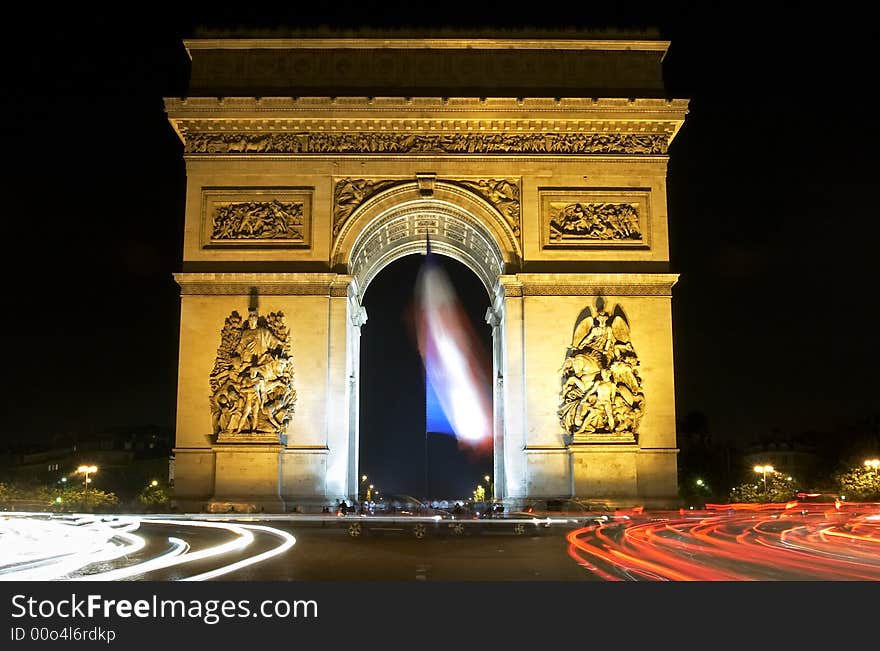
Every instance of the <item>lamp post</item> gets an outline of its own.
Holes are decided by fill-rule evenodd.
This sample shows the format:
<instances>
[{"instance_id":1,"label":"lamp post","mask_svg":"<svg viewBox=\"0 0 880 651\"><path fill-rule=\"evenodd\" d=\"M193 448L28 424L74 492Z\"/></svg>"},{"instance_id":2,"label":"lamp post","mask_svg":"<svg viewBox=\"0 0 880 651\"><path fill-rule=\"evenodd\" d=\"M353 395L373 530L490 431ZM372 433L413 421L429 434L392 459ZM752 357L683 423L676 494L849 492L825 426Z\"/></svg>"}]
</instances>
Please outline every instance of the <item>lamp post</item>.
<instances>
[{"instance_id":1,"label":"lamp post","mask_svg":"<svg viewBox=\"0 0 880 651\"><path fill-rule=\"evenodd\" d=\"M91 481L89 475L97 472L98 468L94 465L86 466L87 465L82 465L77 468L77 473L84 475L84 495L83 499L84 509L87 504L88 492L88 485Z\"/></svg>"},{"instance_id":2,"label":"lamp post","mask_svg":"<svg viewBox=\"0 0 880 651\"><path fill-rule=\"evenodd\" d=\"M773 466L769 465L756 465L753 470L758 473L763 475L764 490L766 496L767 493L767 473L775 472Z\"/></svg>"},{"instance_id":3,"label":"lamp post","mask_svg":"<svg viewBox=\"0 0 880 651\"><path fill-rule=\"evenodd\" d=\"M491 481L491 477L485 474L484 479L489 490L489 500L494 502L494 487Z\"/></svg>"},{"instance_id":4,"label":"lamp post","mask_svg":"<svg viewBox=\"0 0 880 651\"><path fill-rule=\"evenodd\" d=\"M872 470L876 474L880 465L880 459L873 458L875 459L868 459L864 461L865 467Z\"/></svg>"}]
</instances>

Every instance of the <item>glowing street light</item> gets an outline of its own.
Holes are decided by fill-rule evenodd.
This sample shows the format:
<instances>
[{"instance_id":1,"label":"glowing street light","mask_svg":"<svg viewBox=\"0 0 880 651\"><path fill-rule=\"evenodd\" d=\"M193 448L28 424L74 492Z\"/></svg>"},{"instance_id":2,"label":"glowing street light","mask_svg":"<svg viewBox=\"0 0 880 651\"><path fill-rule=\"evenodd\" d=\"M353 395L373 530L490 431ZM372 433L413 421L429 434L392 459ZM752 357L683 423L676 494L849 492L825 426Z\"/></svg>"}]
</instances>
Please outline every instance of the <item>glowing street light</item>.
<instances>
[{"instance_id":1,"label":"glowing street light","mask_svg":"<svg viewBox=\"0 0 880 651\"><path fill-rule=\"evenodd\" d=\"M764 491L766 496L767 490L767 473L775 472L773 466L769 465L757 465L753 468L754 472L755 472L763 475Z\"/></svg>"},{"instance_id":2,"label":"glowing street light","mask_svg":"<svg viewBox=\"0 0 880 651\"><path fill-rule=\"evenodd\" d=\"M158 481L154 479L154 480L151 481L150 486L153 487L159 486L158 485Z\"/></svg>"},{"instance_id":3,"label":"glowing street light","mask_svg":"<svg viewBox=\"0 0 880 651\"><path fill-rule=\"evenodd\" d=\"M871 469L876 473L880 464L880 459L873 458L875 459L868 459L864 461L865 467Z\"/></svg>"},{"instance_id":4,"label":"glowing street light","mask_svg":"<svg viewBox=\"0 0 880 651\"><path fill-rule=\"evenodd\" d=\"M78 467L76 473L84 475L84 487L88 488L87 484L91 483L91 479L89 477L90 474L96 473L98 469L97 466L92 465L90 466L82 465Z\"/></svg>"},{"instance_id":5,"label":"glowing street light","mask_svg":"<svg viewBox=\"0 0 880 651\"><path fill-rule=\"evenodd\" d=\"M488 474L483 477L489 490L490 495L489 496L490 501L494 501L494 487L491 481L491 478Z\"/></svg>"},{"instance_id":6,"label":"glowing street light","mask_svg":"<svg viewBox=\"0 0 880 651\"><path fill-rule=\"evenodd\" d=\"M76 472L84 475L84 487L83 506L85 507L87 503L88 491L88 485L91 481L89 475L97 472L98 468L94 465L86 466L85 464L78 467Z\"/></svg>"},{"instance_id":7,"label":"glowing street light","mask_svg":"<svg viewBox=\"0 0 880 651\"><path fill-rule=\"evenodd\" d=\"M702 487L705 485L703 480L698 478L696 481L696 485L700 487Z\"/></svg>"}]
</instances>

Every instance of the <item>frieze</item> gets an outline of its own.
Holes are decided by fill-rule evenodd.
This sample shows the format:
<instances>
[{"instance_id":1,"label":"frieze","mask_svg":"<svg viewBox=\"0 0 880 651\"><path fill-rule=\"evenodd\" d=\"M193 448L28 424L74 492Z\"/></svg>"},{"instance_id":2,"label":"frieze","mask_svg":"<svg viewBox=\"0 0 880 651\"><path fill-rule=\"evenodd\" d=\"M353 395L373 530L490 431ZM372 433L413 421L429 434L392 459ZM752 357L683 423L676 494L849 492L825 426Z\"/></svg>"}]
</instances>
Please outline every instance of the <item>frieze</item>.
<instances>
[{"instance_id":1,"label":"frieze","mask_svg":"<svg viewBox=\"0 0 880 651\"><path fill-rule=\"evenodd\" d=\"M640 422L645 412L645 399L640 372L640 363L632 341L628 319L619 304L610 313L606 311L604 298L598 297L594 314L588 306L575 326L571 344L568 348L561 369L561 387L558 414L568 444L599 442L635 442Z\"/></svg>"},{"instance_id":2,"label":"frieze","mask_svg":"<svg viewBox=\"0 0 880 651\"><path fill-rule=\"evenodd\" d=\"M522 286L522 296L593 296L600 295L623 296L671 296L671 286L667 285L643 284L621 285L566 285L556 284L552 285L532 284Z\"/></svg>"},{"instance_id":3,"label":"frieze","mask_svg":"<svg viewBox=\"0 0 880 651\"><path fill-rule=\"evenodd\" d=\"M666 155L669 134L597 133L464 133L430 134L359 132L325 134L273 132L269 133L191 133L186 135L185 150L188 154L464 154L601 154Z\"/></svg>"},{"instance_id":4,"label":"frieze","mask_svg":"<svg viewBox=\"0 0 880 651\"><path fill-rule=\"evenodd\" d=\"M331 287L345 284L351 282L352 276L330 273L301 272L217 273L183 272L174 274L174 278L180 288L181 295L228 295L247 296L255 291L260 295L311 296L329 296Z\"/></svg>"},{"instance_id":5,"label":"frieze","mask_svg":"<svg viewBox=\"0 0 880 651\"><path fill-rule=\"evenodd\" d=\"M324 283L304 284L300 283L293 283L289 284L279 283L260 287L260 295L299 296L331 296L330 284ZM237 284L225 283L221 281L215 282L207 281L205 282L189 282L181 286L181 295L192 295L196 296L207 295L247 295L250 287Z\"/></svg>"}]
</instances>

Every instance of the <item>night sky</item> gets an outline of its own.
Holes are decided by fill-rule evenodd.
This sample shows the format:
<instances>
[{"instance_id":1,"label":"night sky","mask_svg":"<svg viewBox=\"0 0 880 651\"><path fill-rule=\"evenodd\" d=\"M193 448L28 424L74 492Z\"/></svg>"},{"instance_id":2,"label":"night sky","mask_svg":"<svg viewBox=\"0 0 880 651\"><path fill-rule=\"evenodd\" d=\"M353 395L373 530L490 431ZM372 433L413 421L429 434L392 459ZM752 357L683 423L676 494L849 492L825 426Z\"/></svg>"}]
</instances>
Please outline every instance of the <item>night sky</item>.
<instances>
[{"instance_id":1,"label":"night sky","mask_svg":"<svg viewBox=\"0 0 880 651\"><path fill-rule=\"evenodd\" d=\"M2 111L5 302L1 441L10 447L40 441L50 434L152 424L173 428L175 414L179 295L171 274L181 268L185 180L182 147L164 115L162 97L186 95L189 64L181 41L199 27L355 27L550 28L655 27L672 43L664 64L668 97L691 98L690 114L671 147L668 180L672 271L682 275L673 292L677 415L703 411L715 436L739 442L771 432L836 431L859 426L878 411L875 288L878 235L877 121L872 100L878 39L877 23L857 13L830 14L840 3L815 10L807 3L783 3L784 10L735 2L725 12L694 1L641 8L638 4L540 3L541 14L519 15L510 3L486 3L458 11L456 3L431 4L431 16L421 17L412 3L358 3L303 7L259 17L251 10L161 8L140 14L55 12L10 20L5 39ZM381 351L396 350L401 339L382 339L375 302L403 307L416 274L407 259L382 272L366 296L370 320L365 329L364 370ZM390 438L374 443L388 461L408 469L415 491L423 484L423 464ZM389 427L387 410L362 404L364 441ZM395 402L410 416L421 411L419 385L401 380ZM482 324L486 294L473 276L467 289L475 323ZM401 353L394 370L413 369L412 355Z\"/></svg>"}]
</instances>

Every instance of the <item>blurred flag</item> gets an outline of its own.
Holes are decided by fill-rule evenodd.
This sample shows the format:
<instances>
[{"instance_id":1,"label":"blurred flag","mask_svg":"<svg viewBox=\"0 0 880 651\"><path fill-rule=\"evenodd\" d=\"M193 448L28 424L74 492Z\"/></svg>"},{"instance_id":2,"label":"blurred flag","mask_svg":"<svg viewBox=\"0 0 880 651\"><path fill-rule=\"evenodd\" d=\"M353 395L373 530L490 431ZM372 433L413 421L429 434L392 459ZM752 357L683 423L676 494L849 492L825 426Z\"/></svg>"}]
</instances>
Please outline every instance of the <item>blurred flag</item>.
<instances>
[{"instance_id":1,"label":"blurred flag","mask_svg":"<svg viewBox=\"0 0 880 651\"><path fill-rule=\"evenodd\" d=\"M489 361L459 302L451 283L433 254L428 252L416 282L416 325L419 348L425 369L426 391L426 432L454 434L461 445L480 451L491 450L493 425L491 398L491 375Z\"/></svg>"}]
</instances>

